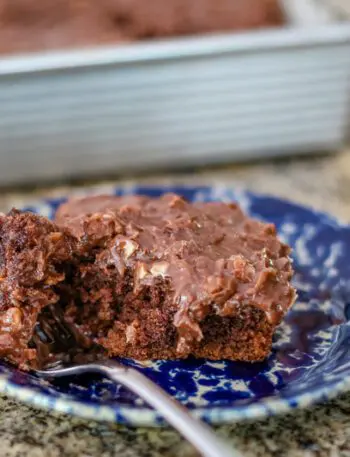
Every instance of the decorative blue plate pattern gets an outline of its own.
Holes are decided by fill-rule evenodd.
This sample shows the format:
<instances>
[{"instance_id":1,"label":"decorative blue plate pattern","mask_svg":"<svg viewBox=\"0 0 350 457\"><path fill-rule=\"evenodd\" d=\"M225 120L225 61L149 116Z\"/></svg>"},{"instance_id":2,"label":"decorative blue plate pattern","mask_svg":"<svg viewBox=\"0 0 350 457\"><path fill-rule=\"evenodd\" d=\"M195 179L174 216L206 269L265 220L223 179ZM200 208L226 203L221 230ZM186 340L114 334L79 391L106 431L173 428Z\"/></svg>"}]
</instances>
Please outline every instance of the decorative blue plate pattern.
<instances>
[{"instance_id":1,"label":"decorative blue plate pattern","mask_svg":"<svg viewBox=\"0 0 350 457\"><path fill-rule=\"evenodd\" d=\"M130 187L109 190L117 194L137 193L155 196L168 191L179 193L191 200L210 201L215 200L238 201L245 211L255 218L275 223L281 237L292 246L295 271L294 283L298 291L298 300L276 333L272 353L265 362L253 364L226 362L211 362L203 360L141 362L125 361L146 373L164 388L191 409L195 415L211 423L220 423L275 414L326 399L350 388L350 262L350 227L341 224L327 215L274 198L225 188L189 187ZM151 426L163 424L159 416L128 391L98 376L72 377L50 383L41 380L30 374L21 372L2 363L0 367L0 391L37 406L94 419L112 421L136 426L145 425ZM57 207L65 199L43 200L28 209L52 217Z\"/></svg>"}]
</instances>

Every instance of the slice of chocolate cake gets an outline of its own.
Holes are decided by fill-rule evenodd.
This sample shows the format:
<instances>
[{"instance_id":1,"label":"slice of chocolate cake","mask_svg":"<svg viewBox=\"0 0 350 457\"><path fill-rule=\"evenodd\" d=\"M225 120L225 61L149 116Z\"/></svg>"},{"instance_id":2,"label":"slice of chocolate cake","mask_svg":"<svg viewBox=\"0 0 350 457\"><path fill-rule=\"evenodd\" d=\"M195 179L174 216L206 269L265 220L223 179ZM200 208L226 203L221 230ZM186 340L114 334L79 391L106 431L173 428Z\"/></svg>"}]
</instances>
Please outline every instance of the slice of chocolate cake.
<instances>
[{"instance_id":1,"label":"slice of chocolate cake","mask_svg":"<svg viewBox=\"0 0 350 457\"><path fill-rule=\"evenodd\" d=\"M107 233L89 261L80 265L72 281L80 299L66 309L66 316L108 349L110 355L121 355L138 359L153 358L177 358L191 355L215 359L262 360L270 350L273 330L294 300L294 290L289 283L292 273L291 263L288 256L290 249L278 240L274 226L247 218L236 204L212 203L190 204L177 195L166 195L157 199L142 197L96 197L71 201L58 208L56 223L71 231L82 243L90 243L93 237Z\"/></svg>"},{"instance_id":2,"label":"slice of chocolate cake","mask_svg":"<svg viewBox=\"0 0 350 457\"><path fill-rule=\"evenodd\" d=\"M263 360L270 351L273 331L294 300L295 293L289 282L292 275L289 248L278 240L274 226L247 218L237 205L220 203L189 203L176 195L168 194L156 199L141 196L121 197L102 196L70 201L59 208L56 216L55 225L37 216L13 213L3 219L1 234L1 255L8 266L2 270L1 308L5 316L9 309L23 311L30 305L31 312L25 328L11 328L7 331L6 323L0 327L0 334L13 338L7 341L8 352L0 339L0 355L22 365L38 357L37 344L32 332L37 320L42 324L46 306L53 310L57 306L66 323L86 340L97 343L105 348L110 356L123 356L140 359L199 357L251 361ZM36 271L38 258L42 259L39 276L30 276L26 283L20 284L20 272L13 272L13 265L21 265L21 271ZM14 230L18 219L32 221L24 224L27 235L22 239L22 232ZM44 296L39 306L25 297L32 297L33 289ZM21 359L16 355L12 348L20 341ZM13 290L20 289L20 300L14 301ZM31 223L40 228L39 234L33 231ZM9 240L21 249L9 247ZM52 244L51 237L60 241Z\"/></svg>"}]
</instances>

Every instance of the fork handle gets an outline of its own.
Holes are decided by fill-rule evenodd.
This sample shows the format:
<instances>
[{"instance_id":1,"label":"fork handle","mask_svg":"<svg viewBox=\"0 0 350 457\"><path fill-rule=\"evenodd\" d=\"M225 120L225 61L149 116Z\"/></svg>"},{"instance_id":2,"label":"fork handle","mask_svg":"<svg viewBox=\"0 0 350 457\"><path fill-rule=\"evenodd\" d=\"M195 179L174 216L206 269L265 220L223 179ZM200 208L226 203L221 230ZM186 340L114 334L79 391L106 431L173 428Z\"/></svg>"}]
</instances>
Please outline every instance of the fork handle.
<instances>
[{"instance_id":1,"label":"fork handle","mask_svg":"<svg viewBox=\"0 0 350 457\"><path fill-rule=\"evenodd\" d=\"M109 360L98 365L98 370L114 381L120 383L128 388L143 399L147 403L155 409L202 454L203 457L242 457L242 455L235 450L228 447L214 432L211 428L201 421L193 417L187 409L169 395L161 388L140 372L135 369L128 367L122 367L117 363Z\"/></svg>"}]
</instances>

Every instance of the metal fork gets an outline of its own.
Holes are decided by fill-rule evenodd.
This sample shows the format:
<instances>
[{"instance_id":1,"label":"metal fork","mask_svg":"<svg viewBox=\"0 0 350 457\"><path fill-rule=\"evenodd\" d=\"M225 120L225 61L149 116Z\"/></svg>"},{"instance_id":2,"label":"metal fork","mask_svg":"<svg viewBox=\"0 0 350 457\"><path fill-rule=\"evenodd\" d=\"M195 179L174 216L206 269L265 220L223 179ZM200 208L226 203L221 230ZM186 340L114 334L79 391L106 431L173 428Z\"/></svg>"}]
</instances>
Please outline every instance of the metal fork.
<instances>
[{"instance_id":1,"label":"metal fork","mask_svg":"<svg viewBox=\"0 0 350 457\"><path fill-rule=\"evenodd\" d=\"M52 378L83 374L91 372L97 372L104 375L113 381L122 384L141 397L147 403L154 408L176 429L205 457L243 457L238 451L228 447L214 432L211 428L201 421L193 417L188 410L147 377L135 369L124 365L113 360L107 359L84 364L74 364L41 370L36 370L35 373L41 377L46 378Z\"/></svg>"}]
</instances>

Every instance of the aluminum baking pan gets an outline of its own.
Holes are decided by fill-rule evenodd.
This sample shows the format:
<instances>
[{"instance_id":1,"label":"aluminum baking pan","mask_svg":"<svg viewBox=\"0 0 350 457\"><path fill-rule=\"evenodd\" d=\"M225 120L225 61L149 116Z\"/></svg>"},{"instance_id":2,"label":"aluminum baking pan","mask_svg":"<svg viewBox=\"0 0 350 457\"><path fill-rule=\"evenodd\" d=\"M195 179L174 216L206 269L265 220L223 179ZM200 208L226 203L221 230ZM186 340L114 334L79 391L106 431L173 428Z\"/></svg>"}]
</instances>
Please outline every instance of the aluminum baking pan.
<instances>
[{"instance_id":1,"label":"aluminum baking pan","mask_svg":"<svg viewBox=\"0 0 350 457\"><path fill-rule=\"evenodd\" d=\"M119 173L127 169L163 166L182 166L308 151L334 149L343 143L347 129L350 92L350 23L336 21L329 9L306 0L294 0L284 4L288 20L286 27L235 34L218 35L91 49L0 58L0 183L5 184L108 173Z\"/></svg>"}]
</instances>

